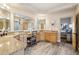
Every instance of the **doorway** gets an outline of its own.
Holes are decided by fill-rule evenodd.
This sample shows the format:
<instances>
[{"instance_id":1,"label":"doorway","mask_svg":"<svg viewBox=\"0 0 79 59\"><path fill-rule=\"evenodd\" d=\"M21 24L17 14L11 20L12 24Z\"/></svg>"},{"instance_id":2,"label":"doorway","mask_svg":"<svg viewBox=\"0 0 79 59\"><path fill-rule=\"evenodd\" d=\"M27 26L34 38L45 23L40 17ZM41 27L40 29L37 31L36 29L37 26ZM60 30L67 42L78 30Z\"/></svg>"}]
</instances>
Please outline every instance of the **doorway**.
<instances>
[{"instance_id":1,"label":"doorway","mask_svg":"<svg viewBox=\"0 0 79 59\"><path fill-rule=\"evenodd\" d=\"M79 49L79 14L77 14L76 19L76 51L78 51Z\"/></svg>"},{"instance_id":2,"label":"doorway","mask_svg":"<svg viewBox=\"0 0 79 59\"><path fill-rule=\"evenodd\" d=\"M61 29L61 42L68 43L72 44L72 17L65 17L67 18L62 18L60 19Z\"/></svg>"}]
</instances>

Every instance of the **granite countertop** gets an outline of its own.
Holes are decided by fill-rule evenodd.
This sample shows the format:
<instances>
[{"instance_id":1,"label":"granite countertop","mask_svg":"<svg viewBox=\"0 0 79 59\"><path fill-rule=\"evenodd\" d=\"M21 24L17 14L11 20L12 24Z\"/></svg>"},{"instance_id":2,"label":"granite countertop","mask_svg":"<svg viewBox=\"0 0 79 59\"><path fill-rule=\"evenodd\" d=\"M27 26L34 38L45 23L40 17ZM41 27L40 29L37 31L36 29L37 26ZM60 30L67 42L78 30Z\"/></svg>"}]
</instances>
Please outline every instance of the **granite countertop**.
<instances>
[{"instance_id":1,"label":"granite countertop","mask_svg":"<svg viewBox=\"0 0 79 59\"><path fill-rule=\"evenodd\" d=\"M0 37L0 55L6 55L7 54L8 55L13 53L17 51L26 47L26 46L23 42L18 40L15 38L14 37L15 35L6 35L8 36ZM17 35L19 34L15 34Z\"/></svg>"}]
</instances>

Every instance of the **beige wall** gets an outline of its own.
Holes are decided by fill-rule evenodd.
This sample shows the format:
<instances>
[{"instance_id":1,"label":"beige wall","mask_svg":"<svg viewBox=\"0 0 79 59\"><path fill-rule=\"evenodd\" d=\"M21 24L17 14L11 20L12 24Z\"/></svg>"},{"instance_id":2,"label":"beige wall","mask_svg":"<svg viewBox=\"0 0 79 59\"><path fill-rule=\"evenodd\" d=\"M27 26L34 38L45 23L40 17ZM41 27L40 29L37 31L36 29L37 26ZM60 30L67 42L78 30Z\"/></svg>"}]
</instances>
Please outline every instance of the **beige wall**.
<instances>
[{"instance_id":1,"label":"beige wall","mask_svg":"<svg viewBox=\"0 0 79 59\"><path fill-rule=\"evenodd\" d=\"M54 31L58 31L58 36L59 34L58 41L59 43L61 41L60 36L60 19L66 17L72 17L72 20L74 20L73 16L74 18L75 9L67 9L69 10L58 11L60 12L52 13L52 14L48 16L49 23L48 26L49 24L48 30L51 30L52 27ZM51 25L52 21L54 21L54 24L56 25L52 26ZM74 28L73 26L73 30L74 32ZM73 24L74 26L74 23Z\"/></svg>"},{"instance_id":2,"label":"beige wall","mask_svg":"<svg viewBox=\"0 0 79 59\"><path fill-rule=\"evenodd\" d=\"M16 13L26 16L31 17L33 20L35 17L36 16L32 13L28 11L21 8L22 9L16 8L10 8L10 9L12 13Z\"/></svg>"},{"instance_id":3,"label":"beige wall","mask_svg":"<svg viewBox=\"0 0 79 59\"><path fill-rule=\"evenodd\" d=\"M4 10L0 8L0 17L9 17L9 12L6 10Z\"/></svg>"}]
</instances>

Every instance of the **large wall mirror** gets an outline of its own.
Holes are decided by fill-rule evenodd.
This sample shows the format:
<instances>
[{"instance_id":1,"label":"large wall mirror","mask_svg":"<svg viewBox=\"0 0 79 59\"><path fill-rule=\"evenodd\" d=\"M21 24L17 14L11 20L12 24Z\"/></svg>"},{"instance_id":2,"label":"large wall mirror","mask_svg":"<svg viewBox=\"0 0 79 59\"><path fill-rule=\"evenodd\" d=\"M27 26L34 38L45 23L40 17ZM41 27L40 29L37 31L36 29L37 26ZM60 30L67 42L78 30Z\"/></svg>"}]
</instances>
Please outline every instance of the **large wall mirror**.
<instances>
[{"instance_id":1,"label":"large wall mirror","mask_svg":"<svg viewBox=\"0 0 79 59\"><path fill-rule=\"evenodd\" d=\"M3 29L3 20L0 20L0 29Z\"/></svg>"},{"instance_id":2,"label":"large wall mirror","mask_svg":"<svg viewBox=\"0 0 79 59\"><path fill-rule=\"evenodd\" d=\"M37 25L35 26L37 26L37 30L45 30L46 28L46 14L39 14L36 21Z\"/></svg>"},{"instance_id":3,"label":"large wall mirror","mask_svg":"<svg viewBox=\"0 0 79 59\"><path fill-rule=\"evenodd\" d=\"M6 10L0 8L0 31L4 30L3 29L7 31L11 30L10 29L10 13Z\"/></svg>"},{"instance_id":4,"label":"large wall mirror","mask_svg":"<svg viewBox=\"0 0 79 59\"><path fill-rule=\"evenodd\" d=\"M5 30L9 30L9 29L10 25L9 27L10 21L9 20L4 18L2 20L0 17L0 29L1 31L4 27Z\"/></svg>"},{"instance_id":5,"label":"large wall mirror","mask_svg":"<svg viewBox=\"0 0 79 59\"><path fill-rule=\"evenodd\" d=\"M28 30L29 22L27 19L22 19L21 22L21 30Z\"/></svg>"},{"instance_id":6,"label":"large wall mirror","mask_svg":"<svg viewBox=\"0 0 79 59\"><path fill-rule=\"evenodd\" d=\"M15 14L14 19L14 30L17 31L21 31L19 30L24 31L25 29L25 31L30 29L31 28L33 27L30 27L34 25L30 25L32 20L32 19L27 16L20 15L22 16L18 15L17 17Z\"/></svg>"},{"instance_id":7,"label":"large wall mirror","mask_svg":"<svg viewBox=\"0 0 79 59\"><path fill-rule=\"evenodd\" d=\"M45 25L46 23L45 19L40 20L40 19L37 21L39 31L40 30L44 30L45 29Z\"/></svg>"}]
</instances>

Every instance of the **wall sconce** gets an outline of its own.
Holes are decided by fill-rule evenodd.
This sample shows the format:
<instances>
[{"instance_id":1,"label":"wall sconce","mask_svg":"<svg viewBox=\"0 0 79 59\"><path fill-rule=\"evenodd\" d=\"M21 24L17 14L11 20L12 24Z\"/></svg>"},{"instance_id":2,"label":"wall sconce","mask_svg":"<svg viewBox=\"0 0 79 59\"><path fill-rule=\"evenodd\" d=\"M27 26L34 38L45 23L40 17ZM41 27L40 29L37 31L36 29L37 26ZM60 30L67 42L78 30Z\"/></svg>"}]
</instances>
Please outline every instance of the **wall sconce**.
<instances>
[{"instance_id":1,"label":"wall sconce","mask_svg":"<svg viewBox=\"0 0 79 59\"><path fill-rule=\"evenodd\" d=\"M55 23L50 24L53 26L54 24Z\"/></svg>"},{"instance_id":2,"label":"wall sconce","mask_svg":"<svg viewBox=\"0 0 79 59\"><path fill-rule=\"evenodd\" d=\"M53 26L55 23L55 21L52 21L51 25Z\"/></svg>"}]
</instances>

